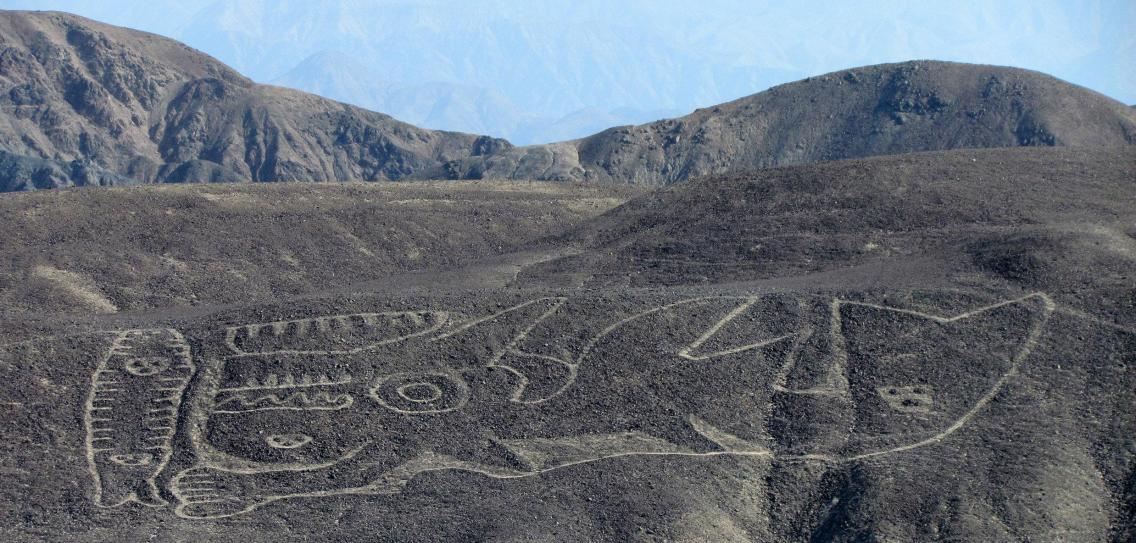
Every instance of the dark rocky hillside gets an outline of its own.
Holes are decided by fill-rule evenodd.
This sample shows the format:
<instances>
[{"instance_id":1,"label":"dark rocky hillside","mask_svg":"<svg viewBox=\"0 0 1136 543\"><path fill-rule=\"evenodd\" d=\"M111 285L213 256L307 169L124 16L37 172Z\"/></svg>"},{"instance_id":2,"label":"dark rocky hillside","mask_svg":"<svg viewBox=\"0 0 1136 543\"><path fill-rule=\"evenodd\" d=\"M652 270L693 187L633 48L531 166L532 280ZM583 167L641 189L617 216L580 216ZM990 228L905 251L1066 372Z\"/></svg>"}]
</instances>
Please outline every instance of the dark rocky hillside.
<instances>
[{"instance_id":1,"label":"dark rocky hillside","mask_svg":"<svg viewBox=\"0 0 1136 543\"><path fill-rule=\"evenodd\" d=\"M0 312L39 312L98 313L153 309L167 306L249 302L305 293L330 285L382 281L396 273L444 269L524 248L530 240L561 232L567 226L592 217L626 201L635 191L619 187L583 187L552 183L424 182L409 184L253 184L197 186L153 186L101 189L69 189L5 195L0 201L0 255ZM512 280L518 264L550 256L523 256L486 268L496 282Z\"/></svg>"},{"instance_id":2,"label":"dark rocky hillside","mask_svg":"<svg viewBox=\"0 0 1136 543\"><path fill-rule=\"evenodd\" d=\"M0 492L1 539L7 541L683 541L1131 541L1136 470L1136 219L1134 147L961 150L852 160L708 177L643 195L596 218L620 199L613 187L497 184L290 184L69 189L6 196L0 213L11 268L0 278L0 454L7 479Z\"/></svg>"},{"instance_id":3,"label":"dark rocky hillside","mask_svg":"<svg viewBox=\"0 0 1136 543\"><path fill-rule=\"evenodd\" d=\"M1136 536L1136 119L1130 107L1040 74L1014 69L927 62L861 68L798 82L680 119L613 130L579 141L516 149L499 140L424 130L310 95L254 84L208 57L168 40L59 14L0 13L0 190L27 190L0 197L0 541L335 541L954 542L1132 542ZM105 188L65 187L163 182L417 179L413 182L171 184ZM475 181L418 181L431 176L500 177Z\"/></svg>"},{"instance_id":4,"label":"dark rocky hillside","mask_svg":"<svg viewBox=\"0 0 1136 543\"><path fill-rule=\"evenodd\" d=\"M550 145L513 148L497 154L450 163L441 175L452 177L581 180L626 183L665 184L707 174L868 156L948 149L1029 146L1094 146L1136 143L1136 114L1126 105L1087 89L1036 72L1013 68L930 61L914 61L844 70L783 85L732 102L697 111L685 117L636 126L617 127L583 139Z\"/></svg>"},{"instance_id":5,"label":"dark rocky hillside","mask_svg":"<svg viewBox=\"0 0 1136 543\"><path fill-rule=\"evenodd\" d=\"M1066 148L957 150L878 157L710 176L653 191L546 242L581 247L582 253L536 265L520 275L540 284L550 281L595 288L715 284L817 274L840 276L850 269L868 270L894 262L923 262L911 275L928 284L940 279L1007 284L1020 289L1046 289L1068 304L1129 323L1136 321L1136 146L1109 148Z\"/></svg>"},{"instance_id":6,"label":"dark rocky hillside","mask_svg":"<svg viewBox=\"0 0 1136 543\"><path fill-rule=\"evenodd\" d=\"M449 161L508 148L505 140L421 129L379 114L292 90L255 84L216 60L172 40L60 13L0 11L0 150L5 153L0 174L0 192L72 185L199 181L370 180L398 179Z\"/></svg>"}]
</instances>

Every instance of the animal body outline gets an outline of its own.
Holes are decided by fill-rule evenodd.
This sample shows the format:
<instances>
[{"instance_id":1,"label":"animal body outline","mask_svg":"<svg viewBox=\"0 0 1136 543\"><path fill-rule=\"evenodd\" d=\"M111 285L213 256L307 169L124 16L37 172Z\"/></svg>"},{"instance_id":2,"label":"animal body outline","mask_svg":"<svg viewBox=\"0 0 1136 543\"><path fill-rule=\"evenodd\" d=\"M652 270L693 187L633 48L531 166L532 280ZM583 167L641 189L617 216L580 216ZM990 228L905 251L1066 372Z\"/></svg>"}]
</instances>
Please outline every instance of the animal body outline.
<instances>
[{"instance_id":1,"label":"animal body outline","mask_svg":"<svg viewBox=\"0 0 1136 543\"><path fill-rule=\"evenodd\" d=\"M689 457L742 456L774 458L780 461L842 463L912 450L939 442L958 431L979 414L1018 372L1036 345L1047 320L1056 308L1048 294L1037 292L947 316L871 303L834 298L829 305L832 317L830 333L836 345L841 342L842 327L840 312L843 307L858 306L913 316L941 324L956 323L985 312L1014 304L1037 302L1040 306L1026 338L1011 360L1010 366L970 408L936 434L906 444L843 456L820 453L782 455L732 434L692 415L687 418L693 429L720 446L720 450L704 452L688 451L651 441L649 436L628 434L610 437L630 446L653 448L657 450L609 451L531 471L510 470L476 464L427 452L406 462L371 484L355 487L307 491L259 497L247 507L199 516L190 506L201 503L202 491L208 496L208 488L201 484L203 470L213 470L246 476L258 473L257 469L234 466L199 464L175 475L169 486L178 503L174 514L189 519L220 518L243 514L278 500L339 495L371 495L396 493L415 475L425 472L447 470L463 470L501 479L529 477L585 463L626 456L668 456ZM508 311L542 301L555 300L550 309L493 356L488 364L515 373L522 378L521 386L510 400L520 403L544 403L557 397L569 388L594 347L615 329L661 311L707 300L733 300L738 304L723 318L710 325L698 339L675 353L678 357L691 361L707 361L726 354L735 354L779 342L801 342L811 330L801 329L796 332L716 351L701 352L700 348L720 329L759 300L761 296L706 296L660 305L620 320L597 333L574 358L564 358L526 353L517 346L532 329L559 309L565 298L551 298L533 300L481 319L475 319L442 333L439 337L449 336ZM537 400L524 400L524 373L502 360L509 354L547 358L550 363L565 364L573 381ZM784 379L796 361L790 358L780 370L773 386L780 392L792 394L840 394L839 390L822 387L795 390L784 387ZM351 449L339 459L317 465L293 466L277 465L273 471L304 471L328 468L353 458L359 451ZM200 446L200 435L194 436L191 423L191 441ZM597 436L577 436L585 444ZM525 444L513 444L522 449Z\"/></svg>"},{"instance_id":2,"label":"animal body outline","mask_svg":"<svg viewBox=\"0 0 1136 543\"><path fill-rule=\"evenodd\" d=\"M173 329L136 329L119 332L95 369L84 408L85 448L88 468L93 480L93 501L98 507L112 508L135 502L150 507L163 507L168 502L161 497L156 482L172 456L172 440L175 434L177 417L183 394L195 369L189 347L181 333ZM138 435L117 439L124 430L138 430ZM123 420L114 418L116 411L130 410ZM150 350L140 355L134 349Z\"/></svg>"}]
</instances>

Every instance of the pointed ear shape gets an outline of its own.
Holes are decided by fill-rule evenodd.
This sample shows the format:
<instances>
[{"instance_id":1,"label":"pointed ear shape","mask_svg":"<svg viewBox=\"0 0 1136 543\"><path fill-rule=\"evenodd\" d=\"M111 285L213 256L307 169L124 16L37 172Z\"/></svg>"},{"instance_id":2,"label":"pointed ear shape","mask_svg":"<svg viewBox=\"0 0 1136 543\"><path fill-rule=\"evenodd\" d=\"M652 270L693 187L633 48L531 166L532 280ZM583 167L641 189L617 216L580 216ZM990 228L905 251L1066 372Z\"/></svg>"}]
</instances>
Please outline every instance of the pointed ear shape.
<instances>
[{"instance_id":1,"label":"pointed ear shape","mask_svg":"<svg viewBox=\"0 0 1136 543\"><path fill-rule=\"evenodd\" d=\"M517 403L538 404L549 400L561 394L575 381L577 374L577 365L562 359L548 356L524 353L511 349L497 362L491 365L512 372L518 377L519 383L510 400Z\"/></svg>"},{"instance_id":2,"label":"pointed ear shape","mask_svg":"<svg viewBox=\"0 0 1136 543\"><path fill-rule=\"evenodd\" d=\"M488 366L494 365L510 349L521 342L533 328L556 312L564 302L566 298L542 298L523 303L486 316L469 320L433 337L429 340L436 345L434 351L449 358L449 364L455 367Z\"/></svg>"},{"instance_id":3,"label":"pointed ear shape","mask_svg":"<svg viewBox=\"0 0 1136 543\"><path fill-rule=\"evenodd\" d=\"M629 369L658 360L676 356L694 362L707 362L725 356L744 353L789 340L799 333L799 319L795 302L778 298L732 297L706 297L685 300L653 308L623 319L602 331L586 346L579 360L589 357L613 357L621 361L621 366ZM640 356L628 356L627 345L635 345L640 351Z\"/></svg>"},{"instance_id":4,"label":"pointed ear shape","mask_svg":"<svg viewBox=\"0 0 1136 543\"><path fill-rule=\"evenodd\" d=\"M960 341L981 343L984 349L998 352L1009 358L1023 338L1009 332L1026 330L1053 305L1047 296L1034 294L1021 298L1002 302L947 316L867 303L836 300L838 331L843 335L848 347L873 351L893 349L907 341L948 331Z\"/></svg>"},{"instance_id":5,"label":"pointed ear shape","mask_svg":"<svg viewBox=\"0 0 1136 543\"><path fill-rule=\"evenodd\" d=\"M855 409L857 437L861 440L908 441L944 435L955 430L987 402L1017 369L1032 349L1053 306L1046 296L1038 294L946 316L865 303L837 301L834 309L836 344L842 346L848 387ZM884 447L882 441L872 447Z\"/></svg>"}]
</instances>

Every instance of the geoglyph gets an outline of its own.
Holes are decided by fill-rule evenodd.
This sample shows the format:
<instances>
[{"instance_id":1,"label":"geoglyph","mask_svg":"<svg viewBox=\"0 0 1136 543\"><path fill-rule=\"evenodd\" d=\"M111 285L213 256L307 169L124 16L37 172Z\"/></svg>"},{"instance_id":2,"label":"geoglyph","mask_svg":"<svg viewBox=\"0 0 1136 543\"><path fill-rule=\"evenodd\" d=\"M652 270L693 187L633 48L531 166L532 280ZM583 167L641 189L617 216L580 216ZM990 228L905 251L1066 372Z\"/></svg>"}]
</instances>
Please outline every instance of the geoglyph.
<instances>
[{"instance_id":1,"label":"geoglyph","mask_svg":"<svg viewBox=\"0 0 1136 543\"><path fill-rule=\"evenodd\" d=\"M433 309L336 315L235 326L224 330L224 348L195 362L185 339L174 329L121 331L97 368L86 408L89 459L97 504L108 508L134 502L157 507L174 498L176 514L184 518L218 518L241 514L280 500L349 494L368 495L399 493L417 473L460 469L496 478L526 477L608 458L641 455L704 456L738 455L801 462L848 462L935 444L966 425L1018 371L1037 341L1054 306L1048 296L1038 293L947 316L836 298L822 304L826 326L811 326L806 301L784 296L714 296L686 299L624 313L592 331L576 329L564 310L573 301L560 297L539 298L474 317ZM808 398L849 428L826 443L793 439L792 430L769 428L769 420L793 420L792 398ZM798 365L804 360L818 362L822 375L802 384ZM591 334L571 348L545 348L559 336ZM185 451L174 451L175 430L189 446Z\"/></svg>"}]
</instances>

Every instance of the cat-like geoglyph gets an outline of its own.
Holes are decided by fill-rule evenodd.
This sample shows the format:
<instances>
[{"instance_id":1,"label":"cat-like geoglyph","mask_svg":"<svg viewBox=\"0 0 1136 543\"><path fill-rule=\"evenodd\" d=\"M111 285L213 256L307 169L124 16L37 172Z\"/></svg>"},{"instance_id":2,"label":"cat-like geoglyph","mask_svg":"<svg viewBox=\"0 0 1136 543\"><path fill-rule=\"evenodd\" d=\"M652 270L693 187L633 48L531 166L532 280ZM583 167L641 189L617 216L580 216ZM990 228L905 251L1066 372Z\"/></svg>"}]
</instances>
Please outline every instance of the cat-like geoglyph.
<instances>
[{"instance_id":1,"label":"cat-like geoglyph","mask_svg":"<svg viewBox=\"0 0 1136 543\"><path fill-rule=\"evenodd\" d=\"M946 316L841 299L824 304L825 327L810 325L809 304L784 296L714 296L682 300L623 315L569 351L548 348L558 338L577 333L565 298L540 298L472 319L457 319L448 311L393 312L332 316L227 328L227 355L203 363L182 424L194 463L168 478L176 514L185 518L217 518L245 513L278 500L349 494L371 495L398 493L417 473L460 469L498 478L526 477L613 457L641 455L698 456L737 455L803 462L846 462L914 449L941 441L967 424L1017 372L1037 341L1054 304L1042 293ZM159 506L162 499L151 488L158 471L113 471L92 463L102 486L112 479L117 496ZM805 398L845 430L824 441L797 440L792 432L815 422L792 410L794 398ZM134 453L134 436L104 442L117 453ZM823 368L815 382L801 383L803 362ZM168 378L188 379L187 360ZM165 467L167 455L153 457L155 468ZM768 427L771 420L786 421L781 429Z\"/></svg>"}]
</instances>

